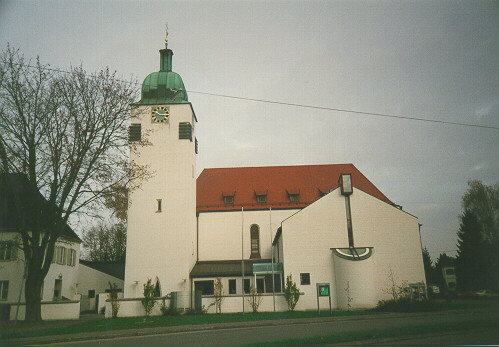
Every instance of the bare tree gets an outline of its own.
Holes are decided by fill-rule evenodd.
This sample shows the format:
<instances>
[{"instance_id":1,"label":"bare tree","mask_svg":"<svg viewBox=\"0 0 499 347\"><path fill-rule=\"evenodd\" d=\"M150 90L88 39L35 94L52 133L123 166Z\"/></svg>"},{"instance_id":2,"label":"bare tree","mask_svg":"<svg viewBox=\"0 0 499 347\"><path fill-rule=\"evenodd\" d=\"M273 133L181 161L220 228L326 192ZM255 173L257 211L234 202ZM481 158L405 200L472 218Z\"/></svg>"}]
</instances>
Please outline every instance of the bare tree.
<instances>
[{"instance_id":1,"label":"bare tree","mask_svg":"<svg viewBox=\"0 0 499 347\"><path fill-rule=\"evenodd\" d=\"M119 223L110 226L104 224L100 224L89 229L83 236L83 244L87 252L87 258L92 261L97 261L124 262L126 254L126 225Z\"/></svg>"},{"instance_id":2,"label":"bare tree","mask_svg":"<svg viewBox=\"0 0 499 347\"><path fill-rule=\"evenodd\" d=\"M116 74L106 69L89 78L82 67L71 68L70 73L61 73L48 69L37 60L31 66L18 51L8 46L0 58L0 154L3 173L24 173L30 182L33 216L28 224L22 223L19 231L22 239L22 247L28 271L25 288L26 308L25 321L41 321L40 293L42 283L51 265L56 240L61 236L70 216L77 214L93 215L92 208L101 202L103 193L115 184L130 187L130 183L146 175L146 168L127 164L128 147L127 130L131 114L130 105L137 97L136 84L124 82L116 78ZM39 201L35 196L40 193L48 200L48 211L44 211L42 224Z\"/></svg>"}]
</instances>

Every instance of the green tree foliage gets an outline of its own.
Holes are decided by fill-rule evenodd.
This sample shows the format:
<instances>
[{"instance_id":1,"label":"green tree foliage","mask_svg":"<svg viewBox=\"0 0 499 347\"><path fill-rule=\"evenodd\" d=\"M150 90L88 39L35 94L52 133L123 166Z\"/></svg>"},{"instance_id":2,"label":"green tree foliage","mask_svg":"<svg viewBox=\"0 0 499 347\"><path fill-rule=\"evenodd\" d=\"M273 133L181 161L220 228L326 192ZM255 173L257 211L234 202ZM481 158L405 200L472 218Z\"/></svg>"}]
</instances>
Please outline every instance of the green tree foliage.
<instances>
[{"instance_id":1,"label":"green tree foliage","mask_svg":"<svg viewBox=\"0 0 499 347\"><path fill-rule=\"evenodd\" d=\"M468 181L468 190L464 195L462 199L463 212L461 216L461 224L458 233L458 254L456 264L456 270L458 285L462 290L499 289L499 254L497 250L499 246L499 183L489 186L483 184L479 180Z\"/></svg>"},{"instance_id":2,"label":"green tree foliage","mask_svg":"<svg viewBox=\"0 0 499 347\"><path fill-rule=\"evenodd\" d=\"M436 284L435 276L434 273L434 269L430 255L426 247L422 249L422 252L424 269L425 271L426 280L427 284Z\"/></svg>"},{"instance_id":3,"label":"green tree foliage","mask_svg":"<svg viewBox=\"0 0 499 347\"><path fill-rule=\"evenodd\" d=\"M144 296L141 302L143 306L145 311L146 317L150 317L149 316L156 303L155 297L156 295L156 290L155 286L151 283L152 281L153 280L149 279L148 278L147 283L143 284L143 294Z\"/></svg>"},{"instance_id":4,"label":"green tree foliage","mask_svg":"<svg viewBox=\"0 0 499 347\"><path fill-rule=\"evenodd\" d=\"M478 290L486 288L488 283L488 264L487 255L489 252L489 245L484 241L479 222L475 215L471 212L465 211L461 219L461 224L458 233L458 254L456 262L456 273L458 280L458 286L461 291Z\"/></svg>"},{"instance_id":5,"label":"green tree foliage","mask_svg":"<svg viewBox=\"0 0 499 347\"><path fill-rule=\"evenodd\" d=\"M300 294L299 289L296 284L292 279L292 275L291 274L287 276L286 280L286 284L284 292L284 295L288 305L288 310L293 311L300 298Z\"/></svg>"},{"instance_id":6,"label":"green tree foliage","mask_svg":"<svg viewBox=\"0 0 499 347\"><path fill-rule=\"evenodd\" d=\"M43 281L51 265L56 241L61 236L70 216L85 214L92 215L97 207L102 203L104 192L115 184L128 186L142 176L146 169L133 163L127 164L128 148L128 123L131 117L130 104L136 100L137 89L135 84L121 81L116 74L105 69L89 77L83 67L73 67L69 73L62 73L49 69L38 61L26 61L20 53L9 46L0 56L0 149L1 171L7 173L21 173L26 175L32 188L33 218L19 229L24 256L28 269L25 288L26 308L25 321L41 321L40 293ZM37 196L40 192L48 202L49 209L43 217L45 222L41 223Z\"/></svg>"},{"instance_id":7,"label":"green tree foliage","mask_svg":"<svg viewBox=\"0 0 499 347\"><path fill-rule=\"evenodd\" d=\"M120 223L110 226L101 223L97 226L94 226L83 235L83 243L86 253L85 257L92 261L119 262L124 262L126 257L126 234L127 230L126 225Z\"/></svg>"}]
</instances>

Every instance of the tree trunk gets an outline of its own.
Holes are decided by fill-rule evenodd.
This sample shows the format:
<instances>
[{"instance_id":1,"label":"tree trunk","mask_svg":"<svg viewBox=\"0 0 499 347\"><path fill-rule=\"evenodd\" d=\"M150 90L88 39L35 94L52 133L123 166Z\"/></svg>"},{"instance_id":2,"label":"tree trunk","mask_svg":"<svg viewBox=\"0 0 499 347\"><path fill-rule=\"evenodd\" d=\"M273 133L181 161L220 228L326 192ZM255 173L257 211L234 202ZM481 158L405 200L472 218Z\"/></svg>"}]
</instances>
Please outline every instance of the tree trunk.
<instances>
[{"instance_id":1,"label":"tree trunk","mask_svg":"<svg viewBox=\"0 0 499 347\"><path fill-rule=\"evenodd\" d=\"M42 279L39 278L41 277L36 275L32 276L28 275L26 279L25 290L25 297L26 305L25 318L25 322L38 322L42 321L41 312L41 291Z\"/></svg>"}]
</instances>

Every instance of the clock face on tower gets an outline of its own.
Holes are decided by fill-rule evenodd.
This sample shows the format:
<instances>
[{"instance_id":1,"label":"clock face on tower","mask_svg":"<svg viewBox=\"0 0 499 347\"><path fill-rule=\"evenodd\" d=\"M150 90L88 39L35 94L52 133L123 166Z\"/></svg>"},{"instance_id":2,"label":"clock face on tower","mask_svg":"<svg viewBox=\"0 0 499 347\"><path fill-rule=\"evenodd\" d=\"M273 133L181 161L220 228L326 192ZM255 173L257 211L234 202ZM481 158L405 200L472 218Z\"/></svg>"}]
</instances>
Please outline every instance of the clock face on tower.
<instances>
[{"instance_id":1,"label":"clock face on tower","mask_svg":"<svg viewBox=\"0 0 499 347\"><path fill-rule=\"evenodd\" d=\"M164 123L168 122L169 116L169 108L166 106L155 106L157 107L152 107L151 112L151 118L152 122L157 123Z\"/></svg>"}]
</instances>

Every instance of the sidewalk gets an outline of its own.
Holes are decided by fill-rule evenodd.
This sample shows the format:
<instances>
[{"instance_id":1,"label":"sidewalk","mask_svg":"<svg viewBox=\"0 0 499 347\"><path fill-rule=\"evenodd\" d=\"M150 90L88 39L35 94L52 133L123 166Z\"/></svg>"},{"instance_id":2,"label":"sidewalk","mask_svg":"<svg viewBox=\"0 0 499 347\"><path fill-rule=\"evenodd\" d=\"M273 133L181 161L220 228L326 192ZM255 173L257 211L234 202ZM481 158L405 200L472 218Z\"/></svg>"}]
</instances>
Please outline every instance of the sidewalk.
<instances>
[{"instance_id":1,"label":"sidewalk","mask_svg":"<svg viewBox=\"0 0 499 347\"><path fill-rule=\"evenodd\" d=\"M10 346L14 346L36 344L46 344L93 340L96 339L109 339L119 337L132 337L153 335L185 332L206 331L224 329L229 329L243 327L273 326L299 324L303 324L330 321L350 321L376 319L384 319L396 317L404 317L411 316L416 317L432 315L434 316L489 311L495 311L495 309L481 309L479 310L463 310L443 311L424 313L388 313L381 315L337 316L328 316L312 318L306 318L275 320L265 320L241 322L189 325L133 329L114 330L71 334L9 339L2 341L2 345ZM362 346L362 340L357 343Z\"/></svg>"}]
</instances>

